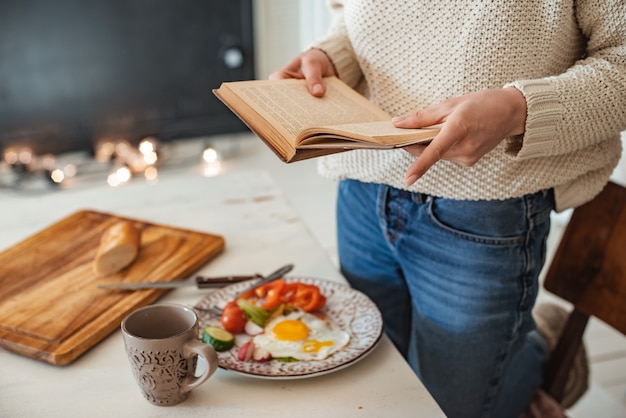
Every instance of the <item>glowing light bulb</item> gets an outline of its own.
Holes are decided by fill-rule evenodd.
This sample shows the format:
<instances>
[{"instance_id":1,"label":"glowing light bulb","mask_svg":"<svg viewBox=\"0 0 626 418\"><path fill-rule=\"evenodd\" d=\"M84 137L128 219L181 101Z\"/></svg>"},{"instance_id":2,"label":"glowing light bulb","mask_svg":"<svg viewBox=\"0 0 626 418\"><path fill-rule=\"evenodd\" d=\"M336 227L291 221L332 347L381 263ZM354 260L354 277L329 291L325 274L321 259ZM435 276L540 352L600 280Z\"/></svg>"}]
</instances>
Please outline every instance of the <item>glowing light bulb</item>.
<instances>
[{"instance_id":1,"label":"glowing light bulb","mask_svg":"<svg viewBox=\"0 0 626 418\"><path fill-rule=\"evenodd\" d=\"M219 161L214 161L216 162L206 164L203 168L203 175L206 177L211 177L220 174L221 170L221 162Z\"/></svg>"},{"instance_id":2,"label":"glowing light bulb","mask_svg":"<svg viewBox=\"0 0 626 418\"><path fill-rule=\"evenodd\" d=\"M130 179L132 174L129 168L125 166L123 166L116 170L116 175L120 180L122 182L128 182Z\"/></svg>"},{"instance_id":3,"label":"glowing light bulb","mask_svg":"<svg viewBox=\"0 0 626 418\"><path fill-rule=\"evenodd\" d=\"M125 166L119 168L112 173L107 177L107 182L110 186L115 187L126 183L132 178L132 174L129 168Z\"/></svg>"},{"instance_id":4,"label":"glowing light bulb","mask_svg":"<svg viewBox=\"0 0 626 418\"><path fill-rule=\"evenodd\" d=\"M18 159L20 163L24 164L28 164L32 161L33 153L32 155L32 150L29 148L24 148L19 151L18 155Z\"/></svg>"},{"instance_id":5,"label":"glowing light bulb","mask_svg":"<svg viewBox=\"0 0 626 418\"><path fill-rule=\"evenodd\" d=\"M132 148L130 144L126 141L124 140L120 140L120 141L116 143L114 147L114 151L117 156L123 160L125 160L130 156L128 155L132 155Z\"/></svg>"},{"instance_id":6,"label":"glowing light bulb","mask_svg":"<svg viewBox=\"0 0 626 418\"><path fill-rule=\"evenodd\" d=\"M140 142L138 149L144 155L150 154L154 152L155 152L155 145L152 141L148 139L145 139Z\"/></svg>"},{"instance_id":7,"label":"glowing light bulb","mask_svg":"<svg viewBox=\"0 0 626 418\"><path fill-rule=\"evenodd\" d=\"M151 152L147 153L143 153L143 160L149 165L154 165L157 161L158 157L156 152Z\"/></svg>"},{"instance_id":8,"label":"glowing light bulb","mask_svg":"<svg viewBox=\"0 0 626 418\"><path fill-rule=\"evenodd\" d=\"M211 148L207 148L203 151L203 155L202 157L204 161L208 163L212 163L220 160L220 158L219 154L215 149Z\"/></svg>"},{"instance_id":9,"label":"glowing light bulb","mask_svg":"<svg viewBox=\"0 0 626 418\"><path fill-rule=\"evenodd\" d=\"M218 175L221 171L221 157L219 153L214 149L210 147L205 148L202 154L202 158L204 162L203 167L203 176L208 177Z\"/></svg>"},{"instance_id":10,"label":"glowing light bulb","mask_svg":"<svg viewBox=\"0 0 626 418\"><path fill-rule=\"evenodd\" d=\"M110 161L112 157L115 152L115 143L111 140L103 140L97 144L95 152L95 159L99 162L106 162Z\"/></svg>"},{"instance_id":11,"label":"glowing light bulb","mask_svg":"<svg viewBox=\"0 0 626 418\"><path fill-rule=\"evenodd\" d=\"M63 174L67 177L73 177L75 176L77 172L77 168L75 164L69 163L63 169Z\"/></svg>"},{"instance_id":12,"label":"glowing light bulb","mask_svg":"<svg viewBox=\"0 0 626 418\"><path fill-rule=\"evenodd\" d=\"M65 175L62 169L55 169L51 172L50 176L53 182L58 184L63 182L64 178L65 180Z\"/></svg>"},{"instance_id":13,"label":"glowing light bulb","mask_svg":"<svg viewBox=\"0 0 626 418\"><path fill-rule=\"evenodd\" d=\"M18 154L16 150L12 148L8 148L4 153L4 158L7 163L11 165L13 165L17 163L18 159Z\"/></svg>"},{"instance_id":14,"label":"glowing light bulb","mask_svg":"<svg viewBox=\"0 0 626 418\"><path fill-rule=\"evenodd\" d=\"M144 171L144 175L147 181L151 182L155 182L158 178L158 171L156 167L150 166L151 167L147 167Z\"/></svg>"}]
</instances>

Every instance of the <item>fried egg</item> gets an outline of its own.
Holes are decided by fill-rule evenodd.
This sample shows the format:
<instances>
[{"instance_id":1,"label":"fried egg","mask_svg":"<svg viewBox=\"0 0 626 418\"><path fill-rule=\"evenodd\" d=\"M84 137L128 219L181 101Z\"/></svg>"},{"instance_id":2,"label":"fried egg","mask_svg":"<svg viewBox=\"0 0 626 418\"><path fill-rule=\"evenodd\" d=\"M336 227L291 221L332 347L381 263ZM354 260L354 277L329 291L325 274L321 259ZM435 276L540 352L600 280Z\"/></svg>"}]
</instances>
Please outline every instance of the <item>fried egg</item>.
<instances>
[{"instance_id":1,"label":"fried egg","mask_svg":"<svg viewBox=\"0 0 626 418\"><path fill-rule=\"evenodd\" d=\"M268 351L273 358L290 357L299 360L322 360L347 346L350 340L350 335L341 329L329 320L323 320L313 315L300 310L297 310L286 315L282 315L269 321L264 328L264 332L254 337L253 341L254 346Z\"/></svg>"}]
</instances>

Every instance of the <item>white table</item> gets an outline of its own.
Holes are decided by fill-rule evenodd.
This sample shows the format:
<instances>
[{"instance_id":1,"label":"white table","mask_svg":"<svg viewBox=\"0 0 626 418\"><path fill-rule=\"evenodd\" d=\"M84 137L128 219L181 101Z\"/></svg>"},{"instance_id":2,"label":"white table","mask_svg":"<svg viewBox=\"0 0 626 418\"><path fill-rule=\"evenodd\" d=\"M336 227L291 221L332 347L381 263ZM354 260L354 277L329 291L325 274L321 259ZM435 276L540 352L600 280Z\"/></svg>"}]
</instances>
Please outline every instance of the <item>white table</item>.
<instances>
[{"instance_id":1,"label":"white table","mask_svg":"<svg viewBox=\"0 0 626 418\"><path fill-rule=\"evenodd\" d=\"M134 381L125 355L121 333L116 331L68 366L54 366L0 350L0 417L143 417L147 416L262 417L442 417L443 413L386 337L373 352L352 366L336 372L311 378L294 380L270 380L247 377L219 369L209 381L193 392L188 400L176 406L168 407L153 406L143 399ZM206 275L266 273L285 263L292 262L297 266L291 274L344 281L266 171L237 170L214 177L203 177L198 170L181 170L162 176L152 185L140 180L116 189L101 185L32 196L0 191L0 251L77 210L88 208L159 223L218 234L226 238L226 250L198 272ZM160 300L195 305L208 290L185 288L170 292Z\"/></svg>"}]
</instances>

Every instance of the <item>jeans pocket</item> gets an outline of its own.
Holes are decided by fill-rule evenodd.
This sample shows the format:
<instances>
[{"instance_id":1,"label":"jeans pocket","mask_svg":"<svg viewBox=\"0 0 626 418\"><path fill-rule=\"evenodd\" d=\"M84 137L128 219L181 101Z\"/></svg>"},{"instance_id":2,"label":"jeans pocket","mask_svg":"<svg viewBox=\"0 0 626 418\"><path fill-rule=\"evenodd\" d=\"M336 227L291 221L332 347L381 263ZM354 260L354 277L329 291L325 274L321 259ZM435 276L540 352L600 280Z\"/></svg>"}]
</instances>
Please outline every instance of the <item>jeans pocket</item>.
<instances>
[{"instance_id":1,"label":"jeans pocket","mask_svg":"<svg viewBox=\"0 0 626 418\"><path fill-rule=\"evenodd\" d=\"M491 245L520 245L525 241L529 225L527 206L523 198L498 201L473 201L438 198L434 197L430 201L428 207L428 214L432 223L440 229L457 237L466 240Z\"/></svg>"}]
</instances>

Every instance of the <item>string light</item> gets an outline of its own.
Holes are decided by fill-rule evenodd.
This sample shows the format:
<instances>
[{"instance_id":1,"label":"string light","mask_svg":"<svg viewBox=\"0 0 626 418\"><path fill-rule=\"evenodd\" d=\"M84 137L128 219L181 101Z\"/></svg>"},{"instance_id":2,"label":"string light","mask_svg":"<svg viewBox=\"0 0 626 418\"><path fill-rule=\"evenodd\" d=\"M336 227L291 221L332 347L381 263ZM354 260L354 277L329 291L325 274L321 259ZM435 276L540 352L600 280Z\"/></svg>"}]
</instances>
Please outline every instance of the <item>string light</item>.
<instances>
[{"instance_id":1,"label":"string light","mask_svg":"<svg viewBox=\"0 0 626 418\"><path fill-rule=\"evenodd\" d=\"M132 176L130 169L126 165L118 168L112 173L107 177L107 182L110 186L115 187L125 184L129 182Z\"/></svg>"},{"instance_id":2,"label":"string light","mask_svg":"<svg viewBox=\"0 0 626 418\"><path fill-rule=\"evenodd\" d=\"M153 166L149 166L151 167L147 167L144 171L144 175L145 179L151 183L155 183L157 181L158 177L158 169Z\"/></svg>"},{"instance_id":3,"label":"string light","mask_svg":"<svg viewBox=\"0 0 626 418\"><path fill-rule=\"evenodd\" d=\"M94 176L100 169L110 170L107 174L101 173L106 179L107 184L112 187L118 187L131 181L134 176L141 176L147 183L157 183L159 175L158 165L162 163L164 150L166 163L172 155L177 159L181 155L189 156L190 146L183 143L183 154L178 149L173 153L167 148L162 148L156 137L146 137L134 146L126 138L116 137L105 137L95 143L94 160L106 165L98 168L87 165L83 168L82 157L73 155L57 156L52 154L36 155L30 147L21 145L13 145L4 149L0 157L0 185L30 188L53 185L65 188L78 185L82 182L77 176L79 169L73 162L78 161L81 174ZM222 159L230 157L230 151L235 149L230 140L225 147L222 143L218 148L205 142L201 152L201 171L204 176L217 176L223 171ZM71 159L75 159L70 163L62 163ZM194 153L198 153L198 148L193 148ZM44 183L39 182L43 179Z\"/></svg>"},{"instance_id":4,"label":"string light","mask_svg":"<svg viewBox=\"0 0 626 418\"><path fill-rule=\"evenodd\" d=\"M18 155L16 150L12 148L9 148L5 150L4 155L4 160L5 160L7 164L12 165L16 164L18 160Z\"/></svg>"},{"instance_id":5,"label":"string light","mask_svg":"<svg viewBox=\"0 0 626 418\"><path fill-rule=\"evenodd\" d=\"M77 173L77 168L75 164L69 163L63 168L63 172L66 177L74 177Z\"/></svg>"},{"instance_id":6,"label":"string light","mask_svg":"<svg viewBox=\"0 0 626 418\"><path fill-rule=\"evenodd\" d=\"M147 137L142 140L139 144L138 148L141 153L145 155L151 153L156 152L157 141L156 138L151 137Z\"/></svg>"},{"instance_id":7,"label":"string light","mask_svg":"<svg viewBox=\"0 0 626 418\"><path fill-rule=\"evenodd\" d=\"M210 148L206 148L203 152L203 160L207 163L211 163L215 162L219 160L219 156L218 152L214 149L209 147Z\"/></svg>"},{"instance_id":8,"label":"string light","mask_svg":"<svg viewBox=\"0 0 626 418\"><path fill-rule=\"evenodd\" d=\"M65 175L62 169L55 169L50 173L50 177L53 182L59 184L63 182L65 178Z\"/></svg>"},{"instance_id":9,"label":"string light","mask_svg":"<svg viewBox=\"0 0 626 418\"><path fill-rule=\"evenodd\" d=\"M32 151L30 148L23 148L19 150L18 155L18 159L19 163L26 165L30 164L32 160L33 156Z\"/></svg>"},{"instance_id":10,"label":"string light","mask_svg":"<svg viewBox=\"0 0 626 418\"><path fill-rule=\"evenodd\" d=\"M95 149L95 157L96 161L103 163L109 162L113 159L115 151L115 141L113 140L107 139L100 141L96 144Z\"/></svg>"},{"instance_id":11,"label":"string light","mask_svg":"<svg viewBox=\"0 0 626 418\"><path fill-rule=\"evenodd\" d=\"M210 177L218 175L221 171L221 156L216 149L208 147L203 150L202 156L203 164L203 175L206 177Z\"/></svg>"},{"instance_id":12,"label":"string light","mask_svg":"<svg viewBox=\"0 0 626 418\"><path fill-rule=\"evenodd\" d=\"M153 165L157 163L158 158L157 151L158 141L153 137L147 137L142 140L139 144L138 149L140 153L141 153L146 164Z\"/></svg>"},{"instance_id":13,"label":"string light","mask_svg":"<svg viewBox=\"0 0 626 418\"><path fill-rule=\"evenodd\" d=\"M33 153L31 148L27 147L7 147L4 152L4 158L5 162L12 166L17 165L27 165L31 163L33 159Z\"/></svg>"}]
</instances>

